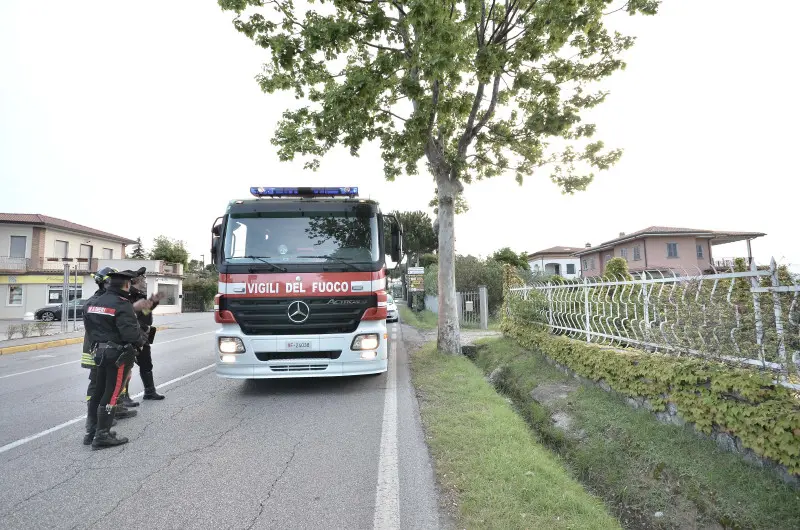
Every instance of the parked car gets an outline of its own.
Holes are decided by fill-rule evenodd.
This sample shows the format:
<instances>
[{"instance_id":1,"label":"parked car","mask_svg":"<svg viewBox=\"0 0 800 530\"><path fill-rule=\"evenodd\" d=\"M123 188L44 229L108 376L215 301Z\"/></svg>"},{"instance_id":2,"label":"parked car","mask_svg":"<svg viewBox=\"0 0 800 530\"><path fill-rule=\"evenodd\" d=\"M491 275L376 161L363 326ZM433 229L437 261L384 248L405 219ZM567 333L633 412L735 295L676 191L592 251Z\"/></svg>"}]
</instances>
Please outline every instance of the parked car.
<instances>
[{"instance_id":1,"label":"parked car","mask_svg":"<svg viewBox=\"0 0 800 530\"><path fill-rule=\"evenodd\" d=\"M399 322L399 314L397 306L392 295L387 295L387 317L386 322Z\"/></svg>"},{"instance_id":2,"label":"parked car","mask_svg":"<svg viewBox=\"0 0 800 530\"><path fill-rule=\"evenodd\" d=\"M62 305L54 305L38 309L34 314L35 320L47 321L62 320ZM86 300L82 299L68 301L68 319L74 319L72 318L83 319L83 306Z\"/></svg>"}]
</instances>

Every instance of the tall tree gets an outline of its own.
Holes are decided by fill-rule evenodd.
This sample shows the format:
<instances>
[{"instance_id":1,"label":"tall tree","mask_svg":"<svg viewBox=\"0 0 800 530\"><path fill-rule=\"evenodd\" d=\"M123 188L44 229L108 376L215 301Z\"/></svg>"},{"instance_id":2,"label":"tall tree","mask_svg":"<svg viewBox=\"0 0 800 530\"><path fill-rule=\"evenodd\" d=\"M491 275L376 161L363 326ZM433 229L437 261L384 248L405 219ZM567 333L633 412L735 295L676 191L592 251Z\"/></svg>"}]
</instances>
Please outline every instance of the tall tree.
<instances>
[{"instance_id":1,"label":"tall tree","mask_svg":"<svg viewBox=\"0 0 800 530\"><path fill-rule=\"evenodd\" d=\"M410 260L417 258L423 254L432 252L438 247L438 239L436 234L433 229L433 222L427 213L418 210L403 212L395 211L391 213L400 221L403 228L404 234L403 247L404 257L408 256Z\"/></svg>"},{"instance_id":2,"label":"tall tree","mask_svg":"<svg viewBox=\"0 0 800 530\"><path fill-rule=\"evenodd\" d=\"M509 264L519 269L530 270L530 267L525 253L516 253L509 247L504 247L493 254L490 258L496 261Z\"/></svg>"},{"instance_id":3,"label":"tall tree","mask_svg":"<svg viewBox=\"0 0 800 530\"><path fill-rule=\"evenodd\" d=\"M141 241L141 237L137 237L136 244L132 252L131 257L133 259L137 259L141 260L146 259L146 254Z\"/></svg>"},{"instance_id":4,"label":"tall tree","mask_svg":"<svg viewBox=\"0 0 800 530\"><path fill-rule=\"evenodd\" d=\"M188 266L189 254L185 247L183 242L174 240L162 235L154 239L154 245L149 256L151 260L161 260L173 263L181 263L185 268Z\"/></svg>"},{"instance_id":5,"label":"tall tree","mask_svg":"<svg viewBox=\"0 0 800 530\"><path fill-rule=\"evenodd\" d=\"M464 183L513 171L518 182L541 166L552 165L550 177L566 194L585 189L593 178L592 168L607 169L621 157L621 150L605 151L602 141L591 141L595 126L581 123L580 112L603 102L606 92L586 92L587 85L625 66L619 57L635 40L606 29L603 18L610 12L655 14L659 0L627 0L618 10L609 5L612 0L469 0L341 0L297 7L293 0L217 0L222 9L235 11L234 27L271 54L258 81L265 92L290 90L305 101L297 109L285 111L273 139L282 160L292 160L298 154L311 156L305 167L317 169L321 155L341 143L355 156L364 142L379 141L386 179L393 180L403 173L416 174L419 161L424 158L435 180L439 247L439 350L460 353L460 332L455 301L454 254L454 216ZM549 145L550 138L560 139L558 149Z\"/></svg>"}]
</instances>

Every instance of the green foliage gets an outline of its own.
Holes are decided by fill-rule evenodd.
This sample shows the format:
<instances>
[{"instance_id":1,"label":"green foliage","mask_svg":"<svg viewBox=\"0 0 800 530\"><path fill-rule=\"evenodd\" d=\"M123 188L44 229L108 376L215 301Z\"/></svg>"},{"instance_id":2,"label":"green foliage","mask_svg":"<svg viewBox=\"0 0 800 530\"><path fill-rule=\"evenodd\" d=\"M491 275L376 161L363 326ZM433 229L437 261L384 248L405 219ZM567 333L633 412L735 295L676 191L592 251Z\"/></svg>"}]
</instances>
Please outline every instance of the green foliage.
<instances>
[{"instance_id":1,"label":"green foliage","mask_svg":"<svg viewBox=\"0 0 800 530\"><path fill-rule=\"evenodd\" d=\"M456 292L477 292L479 286L483 285L487 287L489 313L494 313L501 305L503 298L503 273L502 264L492 259L483 260L474 256L465 256L457 255L455 261L455 270ZM424 282L426 293L433 297L438 295L438 265L433 265L426 269Z\"/></svg>"},{"instance_id":2,"label":"green foliage","mask_svg":"<svg viewBox=\"0 0 800 530\"><path fill-rule=\"evenodd\" d=\"M490 258L501 263L506 263L523 270L531 270L525 253L516 253L509 247L504 247L494 253Z\"/></svg>"},{"instance_id":3,"label":"green foliage","mask_svg":"<svg viewBox=\"0 0 800 530\"><path fill-rule=\"evenodd\" d=\"M506 295L501 329L525 347L539 351L583 376L596 381L603 380L613 389L627 396L647 398L657 411L664 410L668 402L674 402L682 417L703 432L712 433L712 426L738 437L744 446L763 456L785 465L793 473L800 473L800 401L786 388L774 383L769 373L736 367L705 359L660 355L631 350L624 351L602 348L592 344L548 334L541 318L541 303L548 303L535 295L526 302ZM507 267L505 289L522 283Z\"/></svg>"},{"instance_id":4,"label":"green foliage","mask_svg":"<svg viewBox=\"0 0 800 530\"><path fill-rule=\"evenodd\" d=\"M423 254L429 253L435 251L438 246L438 239L436 234L433 229L433 222L426 212L416 211L403 212L395 211L390 214L395 216L400 222L403 228L403 246L404 256L415 257L419 257Z\"/></svg>"},{"instance_id":5,"label":"green foliage","mask_svg":"<svg viewBox=\"0 0 800 530\"><path fill-rule=\"evenodd\" d=\"M438 265L438 255L431 253L427 253L420 256L419 259L420 266L425 267L429 267L432 265Z\"/></svg>"},{"instance_id":6,"label":"green foliage","mask_svg":"<svg viewBox=\"0 0 800 530\"><path fill-rule=\"evenodd\" d=\"M527 419L535 436L558 454L581 482L603 499L615 515L628 522L637 521L629 528L739 528L772 530L800 528L800 506L797 489L785 483L769 470L750 465L738 455L718 450L716 441L699 439L692 430L660 422L644 407L634 408L627 405L622 397L590 385L581 385L539 352L522 348L511 338L478 340L474 360L486 376L494 372L493 384L501 393L512 400L518 413ZM555 415L570 417L568 425L556 425L551 418ZM536 402L530 393L540 386Z\"/></svg>"},{"instance_id":7,"label":"green foliage","mask_svg":"<svg viewBox=\"0 0 800 530\"><path fill-rule=\"evenodd\" d=\"M161 260L172 263L179 263L188 268L189 254L184 245L183 241L177 241L162 235L158 237L154 240L154 246L150 253L149 258L152 260Z\"/></svg>"},{"instance_id":8,"label":"green foliage","mask_svg":"<svg viewBox=\"0 0 800 530\"><path fill-rule=\"evenodd\" d=\"M616 257L609 260L605 265L604 277L609 281L632 280L632 277L629 272L628 263L626 259L620 257Z\"/></svg>"},{"instance_id":9,"label":"green foliage","mask_svg":"<svg viewBox=\"0 0 800 530\"><path fill-rule=\"evenodd\" d=\"M142 260L146 259L146 253L142 245L141 239L139 236L136 241L136 245L133 250L131 255L131 259L135 259Z\"/></svg>"},{"instance_id":10,"label":"green foliage","mask_svg":"<svg viewBox=\"0 0 800 530\"><path fill-rule=\"evenodd\" d=\"M321 156L340 143L356 155L364 142L379 141L383 153L385 177L392 180L402 173L416 174L418 161L425 156L434 174L466 182L513 171L519 181L543 165L553 165L551 179L568 193L584 189L594 176L576 166L606 170L620 158L620 150L604 151L603 141L591 141L596 126L581 123L580 113L603 102L607 93L586 91L591 84L626 66L619 56L633 45L635 39L609 30L604 23L607 2L538 2L534 0L515 0L509 3L481 2L365 2L358 0L339 0L329 10L313 5L304 10L287 0L266 9L264 0L217 0L222 9L236 12L235 28L271 54L257 80L264 92L291 91L308 102L285 112L273 139L282 160L292 160L298 154L311 156L307 166L316 170ZM637 0L626 2L627 14L655 14L659 1ZM547 138L564 138L569 144L560 151L551 150Z\"/></svg>"}]
</instances>

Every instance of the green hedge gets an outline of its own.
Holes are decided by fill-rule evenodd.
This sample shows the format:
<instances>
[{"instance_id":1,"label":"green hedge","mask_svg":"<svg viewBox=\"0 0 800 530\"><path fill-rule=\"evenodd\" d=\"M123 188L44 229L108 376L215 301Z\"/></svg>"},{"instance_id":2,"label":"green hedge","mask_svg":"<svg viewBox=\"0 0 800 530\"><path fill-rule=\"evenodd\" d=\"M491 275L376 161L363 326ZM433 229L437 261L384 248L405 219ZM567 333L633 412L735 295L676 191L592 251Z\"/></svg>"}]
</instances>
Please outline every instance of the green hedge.
<instances>
[{"instance_id":1,"label":"green hedge","mask_svg":"<svg viewBox=\"0 0 800 530\"><path fill-rule=\"evenodd\" d=\"M643 397L649 400L655 411L664 411L668 402L674 403L683 419L694 424L702 432L710 434L714 427L740 439L743 446L762 456L786 466L791 474L800 474L800 396L773 382L771 374L752 369L741 368L703 359L652 354L636 350L612 350L588 343L547 333L540 324L530 321L531 313L524 308L530 303L504 303L502 331L525 347L537 350L581 375L595 381L603 381L614 390L630 397ZM519 283L512 271L506 270L505 289Z\"/></svg>"}]
</instances>

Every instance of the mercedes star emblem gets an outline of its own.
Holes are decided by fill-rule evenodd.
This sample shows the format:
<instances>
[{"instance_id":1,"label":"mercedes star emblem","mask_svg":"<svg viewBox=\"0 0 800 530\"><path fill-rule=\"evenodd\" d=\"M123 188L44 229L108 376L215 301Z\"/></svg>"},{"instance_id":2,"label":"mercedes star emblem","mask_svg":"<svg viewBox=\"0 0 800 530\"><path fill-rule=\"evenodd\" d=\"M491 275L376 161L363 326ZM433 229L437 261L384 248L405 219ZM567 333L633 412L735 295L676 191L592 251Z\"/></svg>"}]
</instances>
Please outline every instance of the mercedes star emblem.
<instances>
[{"instance_id":1,"label":"mercedes star emblem","mask_svg":"<svg viewBox=\"0 0 800 530\"><path fill-rule=\"evenodd\" d=\"M289 320L294 323L299 324L303 323L308 319L310 312L309 306L305 302L297 300L292 302L289 306L287 312Z\"/></svg>"}]
</instances>

